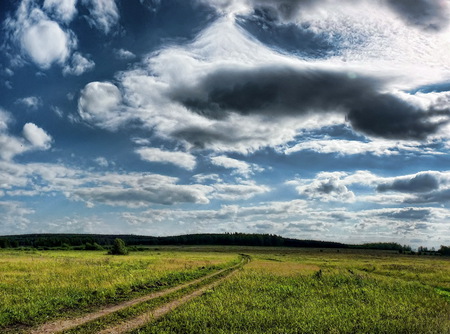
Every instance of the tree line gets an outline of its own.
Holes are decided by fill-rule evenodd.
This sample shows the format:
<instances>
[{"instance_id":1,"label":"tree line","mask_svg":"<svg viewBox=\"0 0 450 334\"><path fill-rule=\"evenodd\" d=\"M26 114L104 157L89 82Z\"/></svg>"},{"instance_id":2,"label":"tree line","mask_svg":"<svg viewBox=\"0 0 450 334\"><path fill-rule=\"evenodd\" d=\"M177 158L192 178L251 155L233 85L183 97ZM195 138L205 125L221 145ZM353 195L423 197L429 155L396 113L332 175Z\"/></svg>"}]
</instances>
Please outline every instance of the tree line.
<instances>
[{"instance_id":1,"label":"tree line","mask_svg":"<svg viewBox=\"0 0 450 334\"><path fill-rule=\"evenodd\" d=\"M250 246L289 247L320 248L337 248L368 249L390 250L402 252L410 252L412 247L405 245L401 245L397 243L368 243L361 245L352 245L336 242L312 240L303 240L291 238L286 238L273 234L223 233L225 234L194 234L174 236L166 236L162 237L135 235L113 235L91 234L31 234L4 236L0 236L0 248L13 248L24 247L42 249L75 249L98 250L106 248L111 248L114 243L115 239L119 238L124 241L127 246L148 246L171 245L223 245ZM442 254L449 255L449 247L441 246Z\"/></svg>"}]
</instances>

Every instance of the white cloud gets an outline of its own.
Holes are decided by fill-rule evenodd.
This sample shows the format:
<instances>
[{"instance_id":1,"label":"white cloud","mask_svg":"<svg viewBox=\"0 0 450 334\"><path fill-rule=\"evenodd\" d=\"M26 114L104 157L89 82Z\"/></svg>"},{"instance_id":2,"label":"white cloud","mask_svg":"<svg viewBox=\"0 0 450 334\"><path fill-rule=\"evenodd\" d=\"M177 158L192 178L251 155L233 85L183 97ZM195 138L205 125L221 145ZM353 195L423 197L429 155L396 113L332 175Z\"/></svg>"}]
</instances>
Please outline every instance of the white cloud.
<instances>
[{"instance_id":1,"label":"white cloud","mask_svg":"<svg viewBox=\"0 0 450 334\"><path fill-rule=\"evenodd\" d=\"M109 82L92 82L87 84L81 92L78 104L78 111L81 118L85 121L96 124L110 130L114 130L128 121L129 117L123 111L123 107L121 106L122 98L121 92L119 90L115 85Z\"/></svg>"},{"instance_id":2,"label":"white cloud","mask_svg":"<svg viewBox=\"0 0 450 334\"><path fill-rule=\"evenodd\" d=\"M160 149L156 148L147 147L143 147L135 150L135 151L141 158L143 160L151 162L170 163L185 169L189 170L193 170L196 165L196 161L195 156L189 153L184 152L172 151L164 151Z\"/></svg>"},{"instance_id":3,"label":"white cloud","mask_svg":"<svg viewBox=\"0 0 450 334\"><path fill-rule=\"evenodd\" d=\"M71 200L82 201L89 207L99 204L104 204L114 206L141 207L156 204L172 205L179 203L190 203L205 204L209 203L208 195L214 191L213 187L197 184L178 184L178 178L149 173L129 173L125 174L92 172L79 169L69 168L61 165L37 163L31 164L18 164L10 162L0 161L0 183L8 196L27 195L32 196L59 193Z\"/></svg>"},{"instance_id":4,"label":"white cloud","mask_svg":"<svg viewBox=\"0 0 450 334\"><path fill-rule=\"evenodd\" d=\"M397 155L406 152L413 152L421 154L442 154L442 153L426 148L423 143L412 141L392 141L379 139L368 142L333 139L327 138L329 139L304 141L284 150L284 154L290 154L301 151L308 150L325 154L335 153L339 155L372 154L378 156L384 156Z\"/></svg>"},{"instance_id":5,"label":"white cloud","mask_svg":"<svg viewBox=\"0 0 450 334\"><path fill-rule=\"evenodd\" d=\"M8 234L17 234L26 232L28 227L31 223L28 216L34 213L34 210L26 207L20 202L8 201L0 201L0 215L2 218L0 221L0 228L3 235Z\"/></svg>"},{"instance_id":6,"label":"white cloud","mask_svg":"<svg viewBox=\"0 0 450 334\"><path fill-rule=\"evenodd\" d=\"M35 3L29 0L23 0L20 4L14 18L8 18L5 22L5 26L11 33L13 39L21 48L24 54L42 69L48 69L55 63L62 65L67 59L76 44L76 39L71 31L64 31L58 23L49 19L47 15L41 10L37 8Z\"/></svg>"},{"instance_id":7,"label":"white cloud","mask_svg":"<svg viewBox=\"0 0 450 334\"><path fill-rule=\"evenodd\" d=\"M54 16L58 20L67 23L71 22L76 14L77 14L76 5L77 0L45 0L43 5L43 9L49 14Z\"/></svg>"},{"instance_id":8,"label":"white cloud","mask_svg":"<svg viewBox=\"0 0 450 334\"><path fill-rule=\"evenodd\" d=\"M331 173L325 172L317 174L316 179L302 182L295 188L298 192L310 198L327 202L331 201L344 202L351 202L355 201L355 194L347 188L345 182L341 179L347 174L336 172Z\"/></svg>"},{"instance_id":9,"label":"white cloud","mask_svg":"<svg viewBox=\"0 0 450 334\"><path fill-rule=\"evenodd\" d=\"M82 3L86 5L88 8L90 15L88 18L89 22L98 29L103 31L107 35L115 24L116 25L119 19L119 14L118 9L116 5L115 0L82 0Z\"/></svg>"},{"instance_id":10,"label":"white cloud","mask_svg":"<svg viewBox=\"0 0 450 334\"><path fill-rule=\"evenodd\" d=\"M109 165L109 163L107 159L103 157L98 157L95 159L94 160L99 166L104 167L108 167Z\"/></svg>"},{"instance_id":11,"label":"white cloud","mask_svg":"<svg viewBox=\"0 0 450 334\"><path fill-rule=\"evenodd\" d=\"M114 52L115 56L117 59L126 60L130 60L136 58L136 55L131 52L131 51L123 49L115 49Z\"/></svg>"},{"instance_id":12,"label":"white cloud","mask_svg":"<svg viewBox=\"0 0 450 334\"><path fill-rule=\"evenodd\" d=\"M211 162L215 165L223 167L229 169L234 169L236 173L248 177L256 171L262 171L262 168L255 164L251 164L235 159L222 155L218 156L214 156L210 158Z\"/></svg>"},{"instance_id":13,"label":"white cloud","mask_svg":"<svg viewBox=\"0 0 450 334\"><path fill-rule=\"evenodd\" d=\"M201 174L197 174L192 177L195 182L202 184L210 182L214 182L217 183L222 182L222 180L218 174L207 174L199 173Z\"/></svg>"},{"instance_id":14,"label":"white cloud","mask_svg":"<svg viewBox=\"0 0 450 334\"><path fill-rule=\"evenodd\" d=\"M16 100L17 105L18 104L21 104L32 110L36 110L40 108L38 107L41 107L43 103L41 98L39 97L34 96L30 96L28 97L23 98Z\"/></svg>"},{"instance_id":15,"label":"white cloud","mask_svg":"<svg viewBox=\"0 0 450 334\"><path fill-rule=\"evenodd\" d=\"M42 129L36 126L35 124L31 123L26 123L23 128L23 134L24 136L32 145L35 148L46 150L46 149L50 148L52 140L51 136L50 136Z\"/></svg>"},{"instance_id":16,"label":"white cloud","mask_svg":"<svg viewBox=\"0 0 450 334\"><path fill-rule=\"evenodd\" d=\"M84 73L92 70L95 66L95 62L82 56L79 52L76 52L72 55L71 60L71 64L66 64L63 69L63 74L75 75L78 76Z\"/></svg>"},{"instance_id":17,"label":"white cloud","mask_svg":"<svg viewBox=\"0 0 450 334\"><path fill-rule=\"evenodd\" d=\"M271 189L268 187L263 185L259 185L252 181L244 181L239 184L230 184L220 183L212 185L216 191L214 197L219 199L231 201L246 200L265 193L269 192Z\"/></svg>"},{"instance_id":18,"label":"white cloud","mask_svg":"<svg viewBox=\"0 0 450 334\"><path fill-rule=\"evenodd\" d=\"M15 156L29 151L38 150L46 150L50 148L52 139L44 130L31 123L27 123L24 125L22 133L24 138L14 136L8 133L8 126L12 119L9 113L1 109L0 110L0 158L3 160L12 160Z\"/></svg>"},{"instance_id":19,"label":"white cloud","mask_svg":"<svg viewBox=\"0 0 450 334\"><path fill-rule=\"evenodd\" d=\"M28 29L24 30L21 41L24 49L34 62L43 69L48 69L53 62L63 63L67 58L69 53L70 43L68 35L58 26L58 24L52 21L43 20L38 23L31 26Z\"/></svg>"},{"instance_id":20,"label":"white cloud","mask_svg":"<svg viewBox=\"0 0 450 334\"><path fill-rule=\"evenodd\" d=\"M281 113L276 108L264 114L220 109L215 115L214 107L196 110L195 103L208 100L208 91L204 89L211 75L230 72L255 73L265 68L272 68L276 63L279 67L295 71L341 73L353 78L367 77L380 90L412 107L421 104L420 100L432 100L432 95L418 96L398 93L400 87L409 89L444 77L443 73L450 73L450 65L440 49L436 51L436 46L450 45L441 35L426 36L423 31L406 29L391 13L385 18L383 9L378 8L375 14L357 15L358 11L346 5L345 9L339 9L336 18L313 10L302 22L310 22L312 32L328 35L337 29L340 37L342 54L311 62L306 58L289 56L278 52L260 43L237 25L233 17L222 17L202 31L192 43L179 46L168 46L152 54L137 68L119 73L116 77L123 97L123 105L130 110L129 117L125 117L120 107L108 115L109 122L94 118L90 120L92 124L113 130L133 119L144 128L153 130L156 135L163 138L180 141L188 149L210 149L216 152L237 152L246 154L268 147L280 148L296 139L305 130L346 123L344 110L330 108L326 115L313 112ZM341 143L344 149L342 154L358 154L366 152L377 155L393 155L400 151L417 152L416 142L396 141L390 145L386 141L374 140L364 143L345 141L326 143L317 140L292 147L286 152L308 149L324 152L335 152ZM411 52L410 45L405 44L405 36L414 44L414 48L426 48L420 52ZM435 154L434 150L423 147L430 154ZM396 32L397 28L404 32L404 36ZM353 43L357 36L361 43ZM371 8L368 2L363 7ZM333 11L326 7L326 13Z\"/></svg>"}]
</instances>

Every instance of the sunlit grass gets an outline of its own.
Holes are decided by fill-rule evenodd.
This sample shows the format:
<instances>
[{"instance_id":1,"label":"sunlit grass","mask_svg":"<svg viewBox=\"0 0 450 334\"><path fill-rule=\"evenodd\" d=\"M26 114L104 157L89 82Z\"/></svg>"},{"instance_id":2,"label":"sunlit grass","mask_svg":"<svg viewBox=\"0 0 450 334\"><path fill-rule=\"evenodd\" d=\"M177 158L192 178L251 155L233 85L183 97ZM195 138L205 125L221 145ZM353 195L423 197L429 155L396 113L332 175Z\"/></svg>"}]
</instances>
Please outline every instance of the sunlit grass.
<instances>
[{"instance_id":1,"label":"sunlit grass","mask_svg":"<svg viewBox=\"0 0 450 334\"><path fill-rule=\"evenodd\" d=\"M0 327L16 324L28 324L39 323L71 310L80 310L94 306L130 298L140 293L160 289L165 286L171 286L206 274L212 270L238 260L237 254L191 253L158 251L133 253L127 256L107 256L104 252L56 251L34 252L13 252L1 251L0 256Z\"/></svg>"},{"instance_id":2,"label":"sunlit grass","mask_svg":"<svg viewBox=\"0 0 450 334\"><path fill-rule=\"evenodd\" d=\"M450 303L445 291L435 289L434 286L443 286L449 281L450 261L444 258L416 257L385 253L372 255L368 254L309 251L289 251L277 251L273 254L253 253L253 262L237 275L222 285L180 308L154 324L150 324L135 332L144 333L450 333ZM436 264L436 270L428 270Z\"/></svg>"}]
</instances>

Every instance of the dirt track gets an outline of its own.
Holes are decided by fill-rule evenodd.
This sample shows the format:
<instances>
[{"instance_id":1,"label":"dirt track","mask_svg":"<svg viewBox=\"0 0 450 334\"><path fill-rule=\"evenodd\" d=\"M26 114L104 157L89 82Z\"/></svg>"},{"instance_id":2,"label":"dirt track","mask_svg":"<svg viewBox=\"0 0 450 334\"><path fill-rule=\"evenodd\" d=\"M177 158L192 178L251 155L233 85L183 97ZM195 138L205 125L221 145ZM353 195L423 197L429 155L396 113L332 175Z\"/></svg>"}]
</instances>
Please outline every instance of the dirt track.
<instances>
[{"instance_id":1,"label":"dirt track","mask_svg":"<svg viewBox=\"0 0 450 334\"><path fill-rule=\"evenodd\" d=\"M127 308L156 298L161 297L196 284L223 273L230 269L234 270L246 263L249 259L244 257L240 263L231 267L223 269L200 278L178 286L149 294L138 298L114 305L105 307L99 310L77 318L59 320L43 324L39 327L28 332L30 334L49 334L58 333L84 324L93 321L102 317ZM99 333L121 333L144 325L145 323L162 316L178 306L197 296L201 295L204 291L217 285L229 275L227 275L214 282L198 289L191 293L176 300L163 305L149 312L130 320L115 327L109 328Z\"/></svg>"}]
</instances>

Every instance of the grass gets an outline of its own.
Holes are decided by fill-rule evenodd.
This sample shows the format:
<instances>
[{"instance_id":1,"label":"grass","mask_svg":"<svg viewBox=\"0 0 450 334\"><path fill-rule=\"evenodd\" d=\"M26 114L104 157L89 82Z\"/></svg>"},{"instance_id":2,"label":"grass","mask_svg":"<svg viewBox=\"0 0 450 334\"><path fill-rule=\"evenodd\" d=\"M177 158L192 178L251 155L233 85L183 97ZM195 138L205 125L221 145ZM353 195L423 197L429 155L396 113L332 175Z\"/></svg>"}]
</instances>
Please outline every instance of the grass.
<instances>
[{"instance_id":1,"label":"grass","mask_svg":"<svg viewBox=\"0 0 450 334\"><path fill-rule=\"evenodd\" d=\"M69 251L18 252L0 251L0 329L20 325L29 326L44 322L64 314L82 313L98 306L121 301L200 277L239 260L237 254L227 254L163 251L151 251L135 253L128 256L107 256L105 252Z\"/></svg>"},{"instance_id":2,"label":"grass","mask_svg":"<svg viewBox=\"0 0 450 334\"><path fill-rule=\"evenodd\" d=\"M238 253L249 253L254 260L219 286L209 290L199 297L181 306L168 315L137 330L133 333L407 333L450 333L450 258L440 257L403 255L390 252L346 250L233 247L194 247L163 247L122 257L108 256L104 252L70 251L20 252L0 251L0 333L23 324L34 325L61 315L66 316L89 311L100 305L117 302L188 281L239 261ZM200 286L204 283L134 306L74 329L69 333L90 333L130 318L177 298Z\"/></svg>"},{"instance_id":3,"label":"grass","mask_svg":"<svg viewBox=\"0 0 450 334\"><path fill-rule=\"evenodd\" d=\"M450 263L448 259L440 258L403 256L382 252L370 256L367 252L305 251L279 250L273 253L262 252L253 254L253 262L240 273L220 286L187 304L157 322L135 331L134 333L440 333L450 333L450 305L446 290L439 289L435 286L447 286L450 275Z\"/></svg>"}]
</instances>

